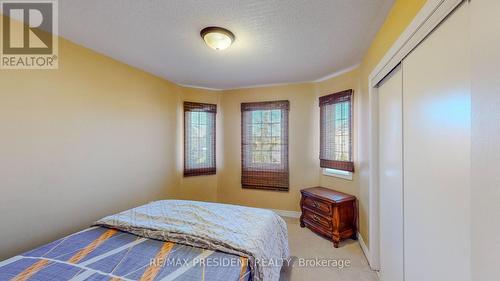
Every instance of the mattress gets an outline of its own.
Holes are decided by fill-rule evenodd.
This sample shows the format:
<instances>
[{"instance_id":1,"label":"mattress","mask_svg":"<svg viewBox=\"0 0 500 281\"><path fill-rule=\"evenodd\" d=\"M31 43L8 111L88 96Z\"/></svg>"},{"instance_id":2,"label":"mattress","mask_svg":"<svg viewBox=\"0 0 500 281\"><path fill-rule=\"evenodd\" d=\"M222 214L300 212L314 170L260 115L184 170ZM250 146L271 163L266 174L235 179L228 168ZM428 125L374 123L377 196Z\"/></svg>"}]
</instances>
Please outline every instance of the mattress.
<instances>
[{"instance_id":1,"label":"mattress","mask_svg":"<svg viewBox=\"0 0 500 281\"><path fill-rule=\"evenodd\" d=\"M72 280L76 281L83 280L177 280L234 281L239 280L243 281L252 280L250 268L246 258L222 252L208 250L171 242L160 241L141 237L114 229L99 226L86 229L7 260L0 263L0 280Z\"/></svg>"}]
</instances>

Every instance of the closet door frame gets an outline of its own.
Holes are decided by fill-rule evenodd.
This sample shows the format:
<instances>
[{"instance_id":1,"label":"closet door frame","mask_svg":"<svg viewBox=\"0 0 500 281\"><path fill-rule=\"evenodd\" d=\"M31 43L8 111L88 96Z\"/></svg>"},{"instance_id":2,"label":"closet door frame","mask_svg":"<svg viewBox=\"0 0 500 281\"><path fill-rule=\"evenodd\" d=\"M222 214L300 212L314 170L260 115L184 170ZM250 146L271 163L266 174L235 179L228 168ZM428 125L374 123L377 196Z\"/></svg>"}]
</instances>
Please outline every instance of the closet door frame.
<instances>
[{"instance_id":1,"label":"closet door frame","mask_svg":"<svg viewBox=\"0 0 500 281\"><path fill-rule=\"evenodd\" d=\"M379 148L380 155L378 164L381 169L379 175L379 184L380 190L379 198L381 215L379 219L380 237L379 242L382 250L380 253L380 261L381 267L379 273L380 280L403 281L405 272L404 237L404 171L403 154L404 156L403 111L403 64L400 64L388 75L380 82L379 93Z\"/></svg>"},{"instance_id":2,"label":"closet door frame","mask_svg":"<svg viewBox=\"0 0 500 281\"><path fill-rule=\"evenodd\" d=\"M363 239L360 234L360 244L370 265L373 270L380 270L380 239L379 235L380 229L379 224L380 220L379 197L379 169L378 164L379 160L378 141L379 137L378 118L378 83L388 74L421 42L459 5L466 0L428 0L410 24L400 36L369 75L368 80L368 96L369 100L368 127L369 135L368 159L369 167L368 180L369 202L369 226L368 233L370 244L369 248L364 244Z\"/></svg>"}]
</instances>

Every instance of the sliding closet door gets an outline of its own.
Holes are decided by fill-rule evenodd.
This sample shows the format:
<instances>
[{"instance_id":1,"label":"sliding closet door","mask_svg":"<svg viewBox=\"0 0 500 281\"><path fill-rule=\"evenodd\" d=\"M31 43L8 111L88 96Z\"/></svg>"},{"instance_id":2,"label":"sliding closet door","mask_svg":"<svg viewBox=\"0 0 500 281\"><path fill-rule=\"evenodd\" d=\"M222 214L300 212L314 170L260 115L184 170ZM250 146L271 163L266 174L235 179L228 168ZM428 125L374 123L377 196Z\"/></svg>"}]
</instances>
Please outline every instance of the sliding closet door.
<instances>
[{"instance_id":1,"label":"sliding closet door","mask_svg":"<svg viewBox=\"0 0 500 281\"><path fill-rule=\"evenodd\" d=\"M402 72L399 66L387 77L382 81L378 88L379 106L379 171L380 213L380 273L382 281L403 281L403 196L402 145Z\"/></svg>"},{"instance_id":2,"label":"sliding closet door","mask_svg":"<svg viewBox=\"0 0 500 281\"><path fill-rule=\"evenodd\" d=\"M405 271L406 281L442 281L447 280L460 281L470 280L470 124L471 120L470 103L469 29L467 4L463 4L452 14L420 45L403 61L403 84L404 214L404 225Z\"/></svg>"}]
</instances>

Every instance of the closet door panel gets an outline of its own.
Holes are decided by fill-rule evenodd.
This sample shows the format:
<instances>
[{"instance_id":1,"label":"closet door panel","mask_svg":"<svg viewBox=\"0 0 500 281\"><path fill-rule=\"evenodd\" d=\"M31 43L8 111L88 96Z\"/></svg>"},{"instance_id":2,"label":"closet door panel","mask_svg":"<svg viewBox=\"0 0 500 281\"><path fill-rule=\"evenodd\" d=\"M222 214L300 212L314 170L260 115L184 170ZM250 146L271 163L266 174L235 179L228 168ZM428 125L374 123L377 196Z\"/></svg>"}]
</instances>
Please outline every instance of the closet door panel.
<instances>
[{"instance_id":1,"label":"closet door panel","mask_svg":"<svg viewBox=\"0 0 500 281\"><path fill-rule=\"evenodd\" d=\"M441 281L445 280L462 281L470 280L470 114L469 40L467 4L463 4L452 14L420 45L403 61L403 97L404 213L404 225L405 271L406 281Z\"/></svg>"},{"instance_id":2,"label":"closet door panel","mask_svg":"<svg viewBox=\"0 0 500 281\"><path fill-rule=\"evenodd\" d=\"M400 66L392 72L390 76L384 79L378 89L379 105L379 162L380 212L380 273L382 281L403 281L403 275L403 201L402 140L402 72Z\"/></svg>"}]
</instances>

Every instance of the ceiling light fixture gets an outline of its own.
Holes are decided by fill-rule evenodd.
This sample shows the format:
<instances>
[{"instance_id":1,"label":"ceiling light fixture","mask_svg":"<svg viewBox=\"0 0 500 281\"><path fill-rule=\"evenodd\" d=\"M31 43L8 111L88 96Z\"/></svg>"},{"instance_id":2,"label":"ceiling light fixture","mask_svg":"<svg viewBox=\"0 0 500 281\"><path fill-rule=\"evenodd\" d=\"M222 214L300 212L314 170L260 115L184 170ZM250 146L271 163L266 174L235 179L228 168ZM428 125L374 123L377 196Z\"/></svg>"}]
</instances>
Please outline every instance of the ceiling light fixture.
<instances>
[{"instance_id":1,"label":"ceiling light fixture","mask_svg":"<svg viewBox=\"0 0 500 281\"><path fill-rule=\"evenodd\" d=\"M211 27L207 27L201 30L200 34L203 39L208 46L213 49L218 50L222 50L226 49L231 46L235 39L234 34L230 31L224 28L212 26Z\"/></svg>"}]
</instances>

